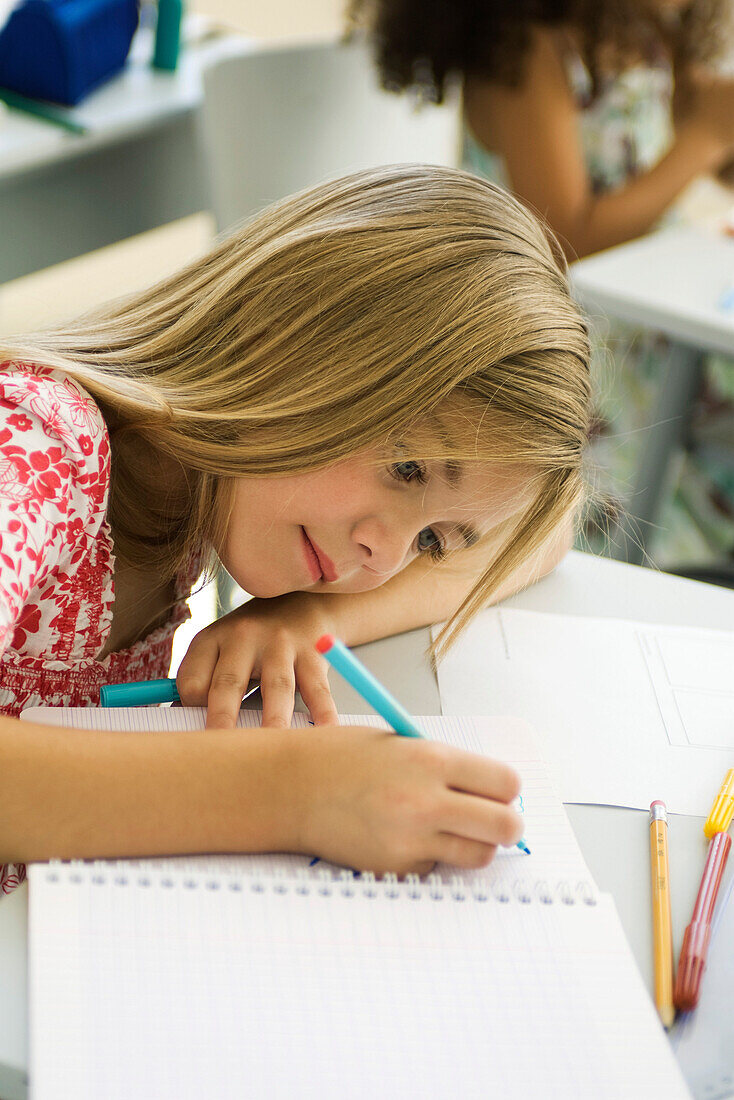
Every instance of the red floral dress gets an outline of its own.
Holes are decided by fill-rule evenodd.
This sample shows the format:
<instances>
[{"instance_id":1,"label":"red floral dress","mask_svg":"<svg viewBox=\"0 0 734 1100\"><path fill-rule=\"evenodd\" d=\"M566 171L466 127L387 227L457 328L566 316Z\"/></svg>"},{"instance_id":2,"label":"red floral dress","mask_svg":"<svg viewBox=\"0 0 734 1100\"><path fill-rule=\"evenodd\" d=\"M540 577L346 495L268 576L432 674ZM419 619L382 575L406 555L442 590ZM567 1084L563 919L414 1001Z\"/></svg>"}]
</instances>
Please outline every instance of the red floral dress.
<instances>
[{"instance_id":1,"label":"red floral dress","mask_svg":"<svg viewBox=\"0 0 734 1100\"><path fill-rule=\"evenodd\" d=\"M114 600L112 539L106 516L110 476L110 445L108 433L98 406L78 384L59 371L27 364L1 363L0 368L0 714L16 716L28 706L98 706L101 684L164 677L169 670L174 630L190 616L186 602L199 567L194 561L188 575L177 579L177 601L168 622L131 647L97 660L110 631ZM0 865L0 889L6 893L26 877L23 866Z\"/></svg>"}]
</instances>

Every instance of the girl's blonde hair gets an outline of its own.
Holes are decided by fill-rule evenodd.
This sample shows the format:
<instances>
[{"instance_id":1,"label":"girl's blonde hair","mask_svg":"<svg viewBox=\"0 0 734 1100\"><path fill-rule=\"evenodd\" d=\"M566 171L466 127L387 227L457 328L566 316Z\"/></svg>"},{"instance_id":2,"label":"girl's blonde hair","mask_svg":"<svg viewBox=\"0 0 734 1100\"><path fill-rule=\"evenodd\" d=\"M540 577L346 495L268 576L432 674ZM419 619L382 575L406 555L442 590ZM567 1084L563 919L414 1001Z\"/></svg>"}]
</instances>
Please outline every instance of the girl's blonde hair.
<instances>
[{"instance_id":1,"label":"girl's blonde hair","mask_svg":"<svg viewBox=\"0 0 734 1100\"><path fill-rule=\"evenodd\" d=\"M271 206L215 245L209 253L169 279L78 322L6 349L7 357L58 367L80 383L98 402L111 431L113 463L109 516L118 555L133 564L154 567L170 578L202 545L220 546L229 518L235 477L274 476L322 468L361 450L398 441L417 459L522 464L532 488L533 501L437 642L442 651L497 587L577 509L584 493L582 459L590 421L589 348L584 320L570 297L562 252L526 207L490 183L449 167L402 165L367 170L318 186ZM171 492L162 473L174 463L184 473L185 493ZM426 430L439 414L445 430Z\"/></svg>"}]
</instances>

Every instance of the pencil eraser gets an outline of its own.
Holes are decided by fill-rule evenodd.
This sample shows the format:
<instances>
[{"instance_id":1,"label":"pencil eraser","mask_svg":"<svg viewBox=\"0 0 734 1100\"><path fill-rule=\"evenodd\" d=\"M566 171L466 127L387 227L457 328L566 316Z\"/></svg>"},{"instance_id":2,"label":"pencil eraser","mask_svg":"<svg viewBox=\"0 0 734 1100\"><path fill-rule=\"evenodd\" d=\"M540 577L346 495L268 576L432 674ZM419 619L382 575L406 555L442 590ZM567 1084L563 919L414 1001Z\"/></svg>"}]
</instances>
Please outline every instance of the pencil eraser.
<instances>
[{"instance_id":1,"label":"pencil eraser","mask_svg":"<svg viewBox=\"0 0 734 1100\"><path fill-rule=\"evenodd\" d=\"M317 641L315 645L316 649L321 653L324 654L334 646L335 640L333 635L329 634L323 634Z\"/></svg>"},{"instance_id":2,"label":"pencil eraser","mask_svg":"<svg viewBox=\"0 0 734 1100\"><path fill-rule=\"evenodd\" d=\"M666 808L665 803L661 800L655 800L651 803L650 808L651 811L655 805L660 805L664 811Z\"/></svg>"}]
</instances>

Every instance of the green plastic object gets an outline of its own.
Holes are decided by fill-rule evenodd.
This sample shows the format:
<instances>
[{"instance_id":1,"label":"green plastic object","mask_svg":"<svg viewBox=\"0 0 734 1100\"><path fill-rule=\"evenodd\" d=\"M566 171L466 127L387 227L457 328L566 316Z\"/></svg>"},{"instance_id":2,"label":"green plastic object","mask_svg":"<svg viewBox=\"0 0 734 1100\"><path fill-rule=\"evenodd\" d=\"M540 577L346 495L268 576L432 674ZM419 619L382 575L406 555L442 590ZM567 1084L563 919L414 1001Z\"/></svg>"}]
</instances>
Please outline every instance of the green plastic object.
<instances>
[{"instance_id":1,"label":"green plastic object","mask_svg":"<svg viewBox=\"0 0 734 1100\"><path fill-rule=\"evenodd\" d=\"M183 8L182 0L158 0L158 10L153 61L153 67L164 71L175 71L178 62L180 45L180 37Z\"/></svg>"}]
</instances>

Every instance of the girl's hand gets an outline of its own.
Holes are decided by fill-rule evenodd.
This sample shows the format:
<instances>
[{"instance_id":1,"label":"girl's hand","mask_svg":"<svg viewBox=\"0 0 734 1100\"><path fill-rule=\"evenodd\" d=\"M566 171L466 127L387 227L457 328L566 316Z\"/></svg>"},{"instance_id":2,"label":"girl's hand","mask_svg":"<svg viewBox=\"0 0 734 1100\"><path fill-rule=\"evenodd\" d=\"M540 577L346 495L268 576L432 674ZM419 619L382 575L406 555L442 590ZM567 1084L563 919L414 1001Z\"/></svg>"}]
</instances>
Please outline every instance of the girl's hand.
<instances>
[{"instance_id":1,"label":"girl's hand","mask_svg":"<svg viewBox=\"0 0 734 1100\"><path fill-rule=\"evenodd\" d=\"M241 701L251 678L260 679L263 707L263 726L286 727L291 723L295 692L298 688L315 724L336 723L339 717L328 684L326 663L313 646L320 635L333 629L333 625L324 613L322 600L307 594L297 593L277 598L252 600L216 621L195 636L179 669L177 683L182 702L190 706L208 706L206 728L232 728L236 721Z\"/></svg>"},{"instance_id":2,"label":"girl's hand","mask_svg":"<svg viewBox=\"0 0 734 1100\"><path fill-rule=\"evenodd\" d=\"M521 791L518 774L505 764L435 742L402 737L375 729L348 726L315 728L295 733L288 771L296 850L364 871L426 874L440 860L465 868L480 868L492 861L497 845L514 845L522 835L522 818L508 805Z\"/></svg>"}]
</instances>

